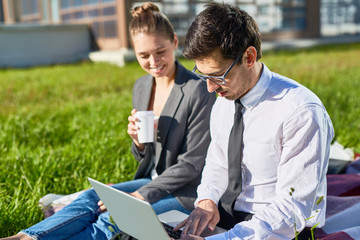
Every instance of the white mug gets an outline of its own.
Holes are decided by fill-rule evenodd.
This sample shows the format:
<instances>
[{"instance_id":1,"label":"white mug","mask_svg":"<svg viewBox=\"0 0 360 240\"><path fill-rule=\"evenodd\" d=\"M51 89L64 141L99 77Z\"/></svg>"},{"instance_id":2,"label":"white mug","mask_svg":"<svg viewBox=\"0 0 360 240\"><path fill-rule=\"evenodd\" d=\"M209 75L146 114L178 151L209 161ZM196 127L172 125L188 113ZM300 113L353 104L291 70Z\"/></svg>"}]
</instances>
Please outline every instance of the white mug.
<instances>
[{"instance_id":1,"label":"white mug","mask_svg":"<svg viewBox=\"0 0 360 240\"><path fill-rule=\"evenodd\" d=\"M154 138L154 113L151 111L139 111L135 113L135 117L138 119L135 123L139 128L137 131L138 135L138 139L139 143L142 143L153 142Z\"/></svg>"}]
</instances>

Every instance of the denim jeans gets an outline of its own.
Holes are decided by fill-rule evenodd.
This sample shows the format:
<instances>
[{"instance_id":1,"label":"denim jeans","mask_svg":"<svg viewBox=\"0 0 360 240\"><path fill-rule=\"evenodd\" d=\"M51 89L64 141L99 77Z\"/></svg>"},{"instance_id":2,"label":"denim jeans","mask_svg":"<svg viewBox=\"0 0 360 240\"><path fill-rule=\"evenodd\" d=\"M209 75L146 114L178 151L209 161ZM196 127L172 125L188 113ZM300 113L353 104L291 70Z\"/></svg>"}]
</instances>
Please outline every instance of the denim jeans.
<instances>
[{"instance_id":1,"label":"denim jeans","mask_svg":"<svg viewBox=\"0 0 360 240\"><path fill-rule=\"evenodd\" d=\"M69 239L73 240L82 239L94 239L99 240L106 239L110 239L122 231L110 222L108 212L102 213L99 212L98 201L100 200L94 190L90 189L81 194L77 199L50 217L27 229L22 231L21 232L26 234L35 239L49 239L53 240L58 239ZM158 214L171 210L178 210L188 214L191 212L185 209L173 196L169 195L164 198L152 204L154 211ZM144 178L112 185L115 188L127 192L133 192L151 181L151 179ZM114 231L109 230L109 226L114 230Z\"/></svg>"}]
</instances>

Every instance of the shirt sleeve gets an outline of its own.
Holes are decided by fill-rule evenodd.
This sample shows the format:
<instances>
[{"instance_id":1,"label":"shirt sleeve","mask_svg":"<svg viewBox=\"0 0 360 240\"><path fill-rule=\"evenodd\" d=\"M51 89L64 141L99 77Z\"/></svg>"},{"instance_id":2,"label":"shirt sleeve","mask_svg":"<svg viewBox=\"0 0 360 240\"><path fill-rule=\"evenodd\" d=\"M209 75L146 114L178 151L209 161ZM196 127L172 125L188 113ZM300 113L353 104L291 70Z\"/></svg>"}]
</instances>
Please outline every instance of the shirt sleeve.
<instances>
[{"instance_id":1,"label":"shirt sleeve","mask_svg":"<svg viewBox=\"0 0 360 240\"><path fill-rule=\"evenodd\" d=\"M198 196L197 200L195 202L195 206L197 206L198 202L205 199L209 199L213 201L217 204L220 198L225 191L227 186L228 180L228 168L220 164L219 163L218 159L222 159L223 157L220 149L214 140L210 144L207 155L206 162L205 166L203 170L201 184L199 185L197 190Z\"/></svg>"},{"instance_id":2,"label":"shirt sleeve","mask_svg":"<svg viewBox=\"0 0 360 240\"><path fill-rule=\"evenodd\" d=\"M295 236L295 230L301 232L306 226L310 227L316 224L320 227L324 225L325 219L326 197L326 175L331 142L333 138L334 134L330 118L323 107L317 104L307 104L296 109L289 119L285 121L282 127L283 134L282 139L282 149L281 158L277 170L278 179L276 185L275 196L265 208L261 211L256 212L251 220L242 222L237 224L227 232L206 238L211 240L224 239L293 239Z\"/></svg>"},{"instance_id":3,"label":"shirt sleeve","mask_svg":"<svg viewBox=\"0 0 360 240\"><path fill-rule=\"evenodd\" d=\"M210 131L211 141L208 149L205 161L205 165L202 174L201 184L198 187L197 192L198 196L195 202L195 208L200 200L209 199L213 201L217 204L220 198L225 191L228 183L228 167L226 157L226 153L224 149L224 144L227 144L227 142L222 142L220 136L223 132L223 125L221 121L218 117L218 112L222 107L221 99L217 98L217 99L212 109L210 119Z\"/></svg>"}]
</instances>

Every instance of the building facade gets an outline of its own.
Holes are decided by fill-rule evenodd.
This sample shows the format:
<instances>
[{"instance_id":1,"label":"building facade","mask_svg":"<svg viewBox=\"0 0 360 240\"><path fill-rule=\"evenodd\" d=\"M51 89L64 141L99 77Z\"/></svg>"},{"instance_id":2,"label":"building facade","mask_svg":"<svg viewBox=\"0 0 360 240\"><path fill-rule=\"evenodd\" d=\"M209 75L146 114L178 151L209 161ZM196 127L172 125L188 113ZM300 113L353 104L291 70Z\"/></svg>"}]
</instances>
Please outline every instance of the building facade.
<instances>
[{"instance_id":1,"label":"building facade","mask_svg":"<svg viewBox=\"0 0 360 240\"><path fill-rule=\"evenodd\" d=\"M0 0L0 22L7 24L86 24L90 25L100 49L113 49L130 48L128 33L128 24L131 19L130 14L130 9L144 1L128 0ZM360 0L228 0L227 3L236 4L253 16L259 25L263 40L274 40L282 38L314 38L326 35L334 35L348 33L360 33ZM183 43L187 29L197 14L204 9L204 5L211 0L153 0L170 19L180 40L180 45Z\"/></svg>"}]
</instances>

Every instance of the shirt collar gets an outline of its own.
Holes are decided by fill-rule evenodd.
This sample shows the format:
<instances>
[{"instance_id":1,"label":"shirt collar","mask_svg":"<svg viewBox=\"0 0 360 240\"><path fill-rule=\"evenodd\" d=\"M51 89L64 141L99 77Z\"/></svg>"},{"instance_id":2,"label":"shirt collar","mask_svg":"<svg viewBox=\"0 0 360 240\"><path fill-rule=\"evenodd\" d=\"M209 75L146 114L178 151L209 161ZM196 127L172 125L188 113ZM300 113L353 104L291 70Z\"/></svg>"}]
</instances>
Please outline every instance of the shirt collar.
<instances>
[{"instance_id":1,"label":"shirt collar","mask_svg":"<svg viewBox=\"0 0 360 240\"><path fill-rule=\"evenodd\" d=\"M241 98L241 102L245 108L250 109L256 106L259 101L266 91L270 83L271 79L271 71L262 63L263 68L262 73L258 81L254 87L245 95Z\"/></svg>"}]
</instances>

